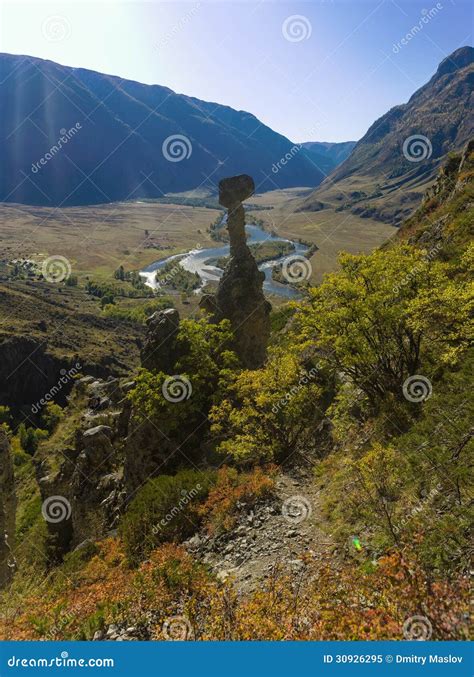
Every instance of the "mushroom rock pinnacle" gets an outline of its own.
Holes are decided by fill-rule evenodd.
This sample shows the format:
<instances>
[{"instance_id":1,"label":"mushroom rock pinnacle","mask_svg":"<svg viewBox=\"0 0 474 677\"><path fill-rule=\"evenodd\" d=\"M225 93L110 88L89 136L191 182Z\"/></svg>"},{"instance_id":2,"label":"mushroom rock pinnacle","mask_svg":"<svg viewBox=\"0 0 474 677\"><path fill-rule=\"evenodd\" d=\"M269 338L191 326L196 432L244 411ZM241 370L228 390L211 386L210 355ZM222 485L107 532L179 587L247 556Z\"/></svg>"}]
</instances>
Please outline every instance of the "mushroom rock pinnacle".
<instances>
[{"instance_id":1,"label":"mushroom rock pinnacle","mask_svg":"<svg viewBox=\"0 0 474 677\"><path fill-rule=\"evenodd\" d=\"M245 223L245 214L242 202L254 193L255 188L253 179L248 174L222 179L219 184L219 203L227 209L227 224L230 240L230 257L215 295L204 295L200 305L213 316L214 321L225 319L230 320L234 336L235 349L245 367L251 369L257 368L264 364L270 331L270 322L269 317L271 306L264 296L263 289L264 273L259 271L255 260L246 242Z\"/></svg>"}]
</instances>

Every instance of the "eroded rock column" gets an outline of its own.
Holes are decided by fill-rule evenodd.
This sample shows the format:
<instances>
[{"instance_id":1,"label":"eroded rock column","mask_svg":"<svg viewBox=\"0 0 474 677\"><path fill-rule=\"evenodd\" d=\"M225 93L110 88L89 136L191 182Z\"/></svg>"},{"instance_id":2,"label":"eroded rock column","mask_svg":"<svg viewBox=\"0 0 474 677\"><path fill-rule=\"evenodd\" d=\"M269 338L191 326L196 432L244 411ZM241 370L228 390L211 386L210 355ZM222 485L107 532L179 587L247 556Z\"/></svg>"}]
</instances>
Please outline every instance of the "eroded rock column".
<instances>
[{"instance_id":1,"label":"eroded rock column","mask_svg":"<svg viewBox=\"0 0 474 677\"><path fill-rule=\"evenodd\" d=\"M264 273L258 270L257 264L246 243L245 224L245 215L242 202L253 194L255 189L253 179L246 174L224 179L219 183L219 203L228 209L227 225L230 238L230 258L220 282L215 296L207 295L202 298L201 307L210 312L216 322L225 318L230 320L235 338L235 349L245 367L251 369L257 368L264 364L270 331L269 315L272 305L264 298L263 289Z\"/></svg>"}]
</instances>

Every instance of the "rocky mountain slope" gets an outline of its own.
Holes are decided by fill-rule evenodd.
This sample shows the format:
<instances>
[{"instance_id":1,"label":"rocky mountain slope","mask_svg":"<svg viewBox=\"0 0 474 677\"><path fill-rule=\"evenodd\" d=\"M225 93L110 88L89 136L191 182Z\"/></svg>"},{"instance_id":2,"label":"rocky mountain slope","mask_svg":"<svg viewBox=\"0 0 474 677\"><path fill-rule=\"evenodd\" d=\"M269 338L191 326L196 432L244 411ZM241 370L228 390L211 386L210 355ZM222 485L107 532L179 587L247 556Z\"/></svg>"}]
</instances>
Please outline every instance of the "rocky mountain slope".
<instances>
[{"instance_id":1,"label":"rocky mountain slope","mask_svg":"<svg viewBox=\"0 0 474 677\"><path fill-rule=\"evenodd\" d=\"M407 103L394 107L372 125L364 136L355 146L348 158L304 201L303 209L313 210L319 203L330 203L340 210L349 210L362 216L373 216L383 221L400 223L418 203L425 189L435 177L441 163L449 151L460 151L474 133L473 99L474 83L474 48L462 47L442 61L435 74L428 83L415 92Z\"/></svg>"},{"instance_id":2,"label":"rocky mountain slope","mask_svg":"<svg viewBox=\"0 0 474 677\"><path fill-rule=\"evenodd\" d=\"M65 403L65 398L72 385L70 377L64 387L60 382L62 374L80 363L79 371L99 375L124 374L138 361L139 345L142 334L140 327L130 323L120 323L100 316L98 304L74 287L60 287L56 285L29 280L20 280L7 282L0 281L0 406L9 406L13 409L25 408L32 420L31 406L53 388L61 391L59 401Z\"/></svg>"},{"instance_id":3,"label":"rocky mountain slope","mask_svg":"<svg viewBox=\"0 0 474 677\"><path fill-rule=\"evenodd\" d=\"M4 170L0 175L0 201L56 206L99 203L143 197L162 197L164 193L181 191L213 184L224 176L246 172L255 176L258 191L281 187L318 185L325 176L303 149L275 174L271 169L295 144L269 128L250 113L179 94L159 85L151 86L79 68L72 68L32 57L0 54L0 112L3 128L0 149Z\"/></svg>"}]
</instances>

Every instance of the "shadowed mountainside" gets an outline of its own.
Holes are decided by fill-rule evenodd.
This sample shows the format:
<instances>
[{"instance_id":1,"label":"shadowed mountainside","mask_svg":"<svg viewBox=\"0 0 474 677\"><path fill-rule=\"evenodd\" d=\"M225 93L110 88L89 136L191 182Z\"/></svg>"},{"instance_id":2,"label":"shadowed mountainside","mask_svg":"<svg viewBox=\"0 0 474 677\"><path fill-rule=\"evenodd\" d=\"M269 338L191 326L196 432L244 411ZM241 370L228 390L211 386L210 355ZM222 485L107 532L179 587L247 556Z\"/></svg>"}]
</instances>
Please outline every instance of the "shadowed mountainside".
<instances>
[{"instance_id":1,"label":"shadowed mountainside","mask_svg":"<svg viewBox=\"0 0 474 677\"><path fill-rule=\"evenodd\" d=\"M315 162L320 163L323 159L325 164L318 164L319 167L325 171L332 171L348 157L357 143L356 141L349 141L345 142L305 142L301 145L311 156L315 155Z\"/></svg>"},{"instance_id":2,"label":"shadowed mountainside","mask_svg":"<svg viewBox=\"0 0 474 677\"><path fill-rule=\"evenodd\" d=\"M259 191L285 187L318 185L325 175L319 168L318 156L301 151L274 174L271 168L295 146L290 140L270 129L250 113L176 93L166 87L144 84L79 68L72 68L32 57L0 54L0 65L2 134L0 151L6 171L0 177L0 201L53 206L90 204L144 197L157 198L168 192L177 192L215 183L224 176L248 172L256 177L256 186ZM70 138L56 151L60 138L74 128ZM180 135L173 145L169 137Z\"/></svg>"}]
</instances>

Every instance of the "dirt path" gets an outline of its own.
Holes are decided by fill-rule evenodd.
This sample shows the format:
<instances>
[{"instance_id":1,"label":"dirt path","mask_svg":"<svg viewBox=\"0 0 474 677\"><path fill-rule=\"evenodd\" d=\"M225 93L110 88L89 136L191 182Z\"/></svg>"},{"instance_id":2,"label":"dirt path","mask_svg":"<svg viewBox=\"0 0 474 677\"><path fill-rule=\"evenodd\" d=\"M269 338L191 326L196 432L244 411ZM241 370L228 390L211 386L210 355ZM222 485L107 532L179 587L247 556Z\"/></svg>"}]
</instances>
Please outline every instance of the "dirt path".
<instances>
[{"instance_id":1,"label":"dirt path","mask_svg":"<svg viewBox=\"0 0 474 677\"><path fill-rule=\"evenodd\" d=\"M297 573L305 568L304 557L318 558L332 547L329 536L323 532L319 492L312 474L306 473L287 473L279 475L276 480L276 498L271 502L259 506L254 510L249 510L246 505L241 505L241 511L237 525L231 532L214 540L206 540L199 536L195 536L186 543L186 547L211 566L221 580L231 577L242 592L248 592L258 588L260 581L270 576L272 569L277 565L289 573Z\"/></svg>"}]
</instances>

